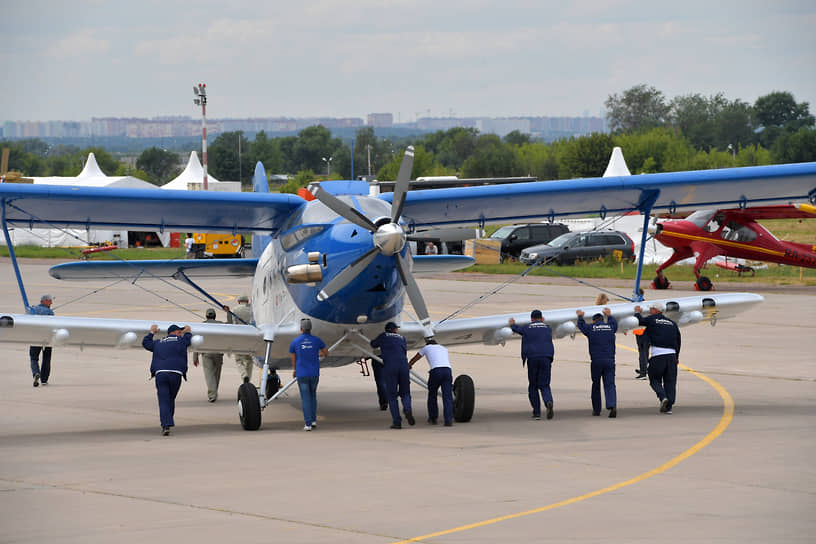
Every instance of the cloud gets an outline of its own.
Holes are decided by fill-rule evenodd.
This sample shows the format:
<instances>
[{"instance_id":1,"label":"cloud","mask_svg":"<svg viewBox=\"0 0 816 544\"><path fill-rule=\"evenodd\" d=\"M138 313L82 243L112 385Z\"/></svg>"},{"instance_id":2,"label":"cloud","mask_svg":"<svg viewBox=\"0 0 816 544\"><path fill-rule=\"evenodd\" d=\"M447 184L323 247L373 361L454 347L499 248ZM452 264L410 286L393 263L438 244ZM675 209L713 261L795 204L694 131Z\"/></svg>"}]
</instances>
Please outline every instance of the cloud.
<instances>
[{"instance_id":1,"label":"cloud","mask_svg":"<svg viewBox=\"0 0 816 544\"><path fill-rule=\"evenodd\" d=\"M44 54L47 58L55 60L64 61L94 55L100 55L106 53L110 48L111 44L109 40L96 37L94 31L88 30L83 30L67 36L58 40L45 49Z\"/></svg>"}]
</instances>

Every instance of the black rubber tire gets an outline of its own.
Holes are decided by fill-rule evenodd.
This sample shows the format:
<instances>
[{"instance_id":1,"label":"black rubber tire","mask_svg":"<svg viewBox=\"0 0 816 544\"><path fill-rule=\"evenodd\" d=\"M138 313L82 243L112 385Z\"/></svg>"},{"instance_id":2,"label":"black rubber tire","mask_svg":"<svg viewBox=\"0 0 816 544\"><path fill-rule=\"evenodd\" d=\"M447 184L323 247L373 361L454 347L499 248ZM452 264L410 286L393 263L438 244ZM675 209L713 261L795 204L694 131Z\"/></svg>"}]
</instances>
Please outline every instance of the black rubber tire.
<instances>
[{"instance_id":1,"label":"black rubber tire","mask_svg":"<svg viewBox=\"0 0 816 544\"><path fill-rule=\"evenodd\" d=\"M238 411L241 424L244 429L250 431L258 430L261 425L261 409L257 390L252 383L244 383L240 385L238 392Z\"/></svg>"},{"instance_id":2,"label":"black rubber tire","mask_svg":"<svg viewBox=\"0 0 816 544\"><path fill-rule=\"evenodd\" d=\"M475 387L472 379L467 375L462 375L457 376L453 383L453 415L456 422L466 422L470 421L474 413L475 401Z\"/></svg>"},{"instance_id":3,"label":"black rubber tire","mask_svg":"<svg viewBox=\"0 0 816 544\"><path fill-rule=\"evenodd\" d=\"M704 276L700 276L696 281L696 285L699 291L709 291L712 289L713 285L711 281L708 277Z\"/></svg>"},{"instance_id":4,"label":"black rubber tire","mask_svg":"<svg viewBox=\"0 0 816 544\"><path fill-rule=\"evenodd\" d=\"M670 284L669 280L663 275L657 275L653 280L653 285L655 289L663 290L668 288Z\"/></svg>"}]
</instances>

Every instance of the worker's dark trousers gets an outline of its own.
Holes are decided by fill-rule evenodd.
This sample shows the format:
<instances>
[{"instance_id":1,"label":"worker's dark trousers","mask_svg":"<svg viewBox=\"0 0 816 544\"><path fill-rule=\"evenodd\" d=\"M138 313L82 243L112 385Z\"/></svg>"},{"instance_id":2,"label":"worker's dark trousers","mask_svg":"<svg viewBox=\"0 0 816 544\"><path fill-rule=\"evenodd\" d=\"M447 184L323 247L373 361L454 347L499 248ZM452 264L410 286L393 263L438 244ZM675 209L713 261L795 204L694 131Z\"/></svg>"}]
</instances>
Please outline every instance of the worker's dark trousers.
<instances>
[{"instance_id":1,"label":"worker's dark trousers","mask_svg":"<svg viewBox=\"0 0 816 544\"><path fill-rule=\"evenodd\" d=\"M552 358L544 357L543 358L527 359L528 375L528 395L533 410L533 414L537 416L541 414L541 400L545 403L553 401L550 387ZM540 392L541 399L539 397Z\"/></svg>"},{"instance_id":2,"label":"worker's dark trousers","mask_svg":"<svg viewBox=\"0 0 816 544\"><path fill-rule=\"evenodd\" d=\"M650 385L655 392L661 402L666 397L669 401L669 410L674 405L676 398L677 368L678 363L676 354L666 354L649 358L648 372Z\"/></svg>"}]
</instances>

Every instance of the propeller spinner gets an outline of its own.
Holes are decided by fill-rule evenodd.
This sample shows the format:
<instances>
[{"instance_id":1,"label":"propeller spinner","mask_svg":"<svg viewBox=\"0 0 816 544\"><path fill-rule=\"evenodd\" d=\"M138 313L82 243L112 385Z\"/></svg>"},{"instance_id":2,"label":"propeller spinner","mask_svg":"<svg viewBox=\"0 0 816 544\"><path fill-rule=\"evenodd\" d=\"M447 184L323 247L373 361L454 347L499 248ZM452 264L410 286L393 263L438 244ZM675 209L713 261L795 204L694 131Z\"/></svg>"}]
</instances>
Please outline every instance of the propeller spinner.
<instances>
[{"instance_id":1,"label":"propeller spinner","mask_svg":"<svg viewBox=\"0 0 816 544\"><path fill-rule=\"evenodd\" d=\"M406 150L398 175L393 196L391 219L383 218L375 223L355 208L345 203L333 195L319 188L315 192L316 198L340 216L357 225L371 231L374 246L335 276L317 295L318 300L323 301L334 295L365 270L365 269L377 255L391 256L395 258L399 275L414 309L428 337L433 335L430 326L430 318L424 300L407 263L400 253L404 247L408 237L402 226L398 223L409 187L414 155L414 146L409 146Z\"/></svg>"}]
</instances>

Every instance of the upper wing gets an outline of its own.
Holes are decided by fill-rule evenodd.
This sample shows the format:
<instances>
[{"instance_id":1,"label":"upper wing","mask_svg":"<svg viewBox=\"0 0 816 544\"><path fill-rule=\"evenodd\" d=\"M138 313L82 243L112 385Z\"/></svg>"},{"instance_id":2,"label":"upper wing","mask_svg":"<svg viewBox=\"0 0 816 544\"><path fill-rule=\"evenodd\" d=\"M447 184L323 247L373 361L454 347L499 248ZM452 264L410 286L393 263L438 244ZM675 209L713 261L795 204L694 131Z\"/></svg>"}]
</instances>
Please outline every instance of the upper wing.
<instances>
[{"instance_id":1,"label":"upper wing","mask_svg":"<svg viewBox=\"0 0 816 544\"><path fill-rule=\"evenodd\" d=\"M627 303L607 305L618 322L620 333L638 327L638 320L634 316L634 307L660 301L666 309L663 313L681 326L704 322L715 324L717 320L734 317L739 313L746 311L764 300L762 296L750 293L722 293L660 300L641 303ZM508 319L513 318L519 326L530 322L529 313L524 314L508 314L471 318L453 319L437 324L433 323L434 337L441 345L480 343L490 345L502 344L515 336L508 326ZM577 319L576 310L581 308L588 316L602 311L603 306L592 306L545 311L543 315L547 323L553 328L553 338L561 338L574 335L578 329L576 323ZM423 329L417 322L409 323L405 322L400 329L400 334L404 335L412 348L421 347L424 343Z\"/></svg>"},{"instance_id":2,"label":"upper wing","mask_svg":"<svg viewBox=\"0 0 816 544\"><path fill-rule=\"evenodd\" d=\"M42 185L0 184L0 199L6 219L10 224L28 227L77 228L127 228L138 227L163 231L167 229L195 232L276 233L284 220L306 202L301 197L289 194L272 194L195 191L169 191L158 189L136 189Z\"/></svg>"},{"instance_id":3,"label":"upper wing","mask_svg":"<svg viewBox=\"0 0 816 544\"><path fill-rule=\"evenodd\" d=\"M170 278L180 272L191 278L218 277L253 277L258 259L183 259L181 260L143 260L121 261L84 261L59 264L50 268L49 273L52 277L62 280L103 280L147 278Z\"/></svg>"},{"instance_id":4,"label":"upper wing","mask_svg":"<svg viewBox=\"0 0 816 544\"><path fill-rule=\"evenodd\" d=\"M816 198L816 162L807 163L603 178L581 179L471 187L464 187L408 192L402 215L408 223L416 227L443 225L496 223L549 218L566 215L616 214L634 210L653 196L657 198L652 209L674 211L680 209L715 208L753 203L787 203ZM380 198L390 200L393 193L387 193Z\"/></svg>"}]
</instances>

